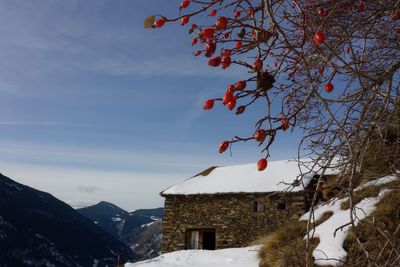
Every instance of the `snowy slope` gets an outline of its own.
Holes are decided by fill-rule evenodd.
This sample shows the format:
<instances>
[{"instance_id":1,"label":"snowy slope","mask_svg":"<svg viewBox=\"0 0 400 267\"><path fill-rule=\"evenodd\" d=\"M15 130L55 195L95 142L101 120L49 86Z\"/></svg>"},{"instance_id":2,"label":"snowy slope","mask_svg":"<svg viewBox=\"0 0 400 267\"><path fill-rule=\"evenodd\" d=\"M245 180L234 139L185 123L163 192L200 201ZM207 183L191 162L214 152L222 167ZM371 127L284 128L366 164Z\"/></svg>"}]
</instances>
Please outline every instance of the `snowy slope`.
<instances>
[{"instance_id":1,"label":"snowy slope","mask_svg":"<svg viewBox=\"0 0 400 267\"><path fill-rule=\"evenodd\" d=\"M314 213L315 221L319 220L325 212L333 212L333 215L310 232L310 236L318 237L320 241L318 245L314 250L312 254L315 259L315 265L324 266L328 265L333 266L342 266L346 259L347 253L343 248L343 244L351 227L348 223L350 222L350 209L344 210L341 209L341 204L347 201L348 197L340 199L334 199L315 208ZM355 225L358 225L362 220L368 216L375 210L375 206L390 190L386 189L382 189L377 197L367 197L355 205L355 209L353 215L355 219ZM399 179L395 174L378 179L374 180L355 189L357 191L370 186L382 185ZM310 217L310 212L306 212L299 220L308 220Z\"/></svg>"},{"instance_id":2,"label":"snowy slope","mask_svg":"<svg viewBox=\"0 0 400 267\"><path fill-rule=\"evenodd\" d=\"M288 188L288 184L291 184L296 178L302 174L306 174L303 181L305 187L309 181L309 178L314 176L315 173L310 171L306 166L302 166L300 170L296 161L270 161L265 171L257 171L256 163L223 167L217 167L207 174L200 174L194 177L188 179L163 191L162 195L179 194L185 195L196 194L234 193L244 192L248 193L261 192L269 192L282 191ZM330 168L325 171L325 174L339 173L338 169ZM303 190L303 186L293 187L292 191L298 191Z\"/></svg>"},{"instance_id":3,"label":"snowy slope","mask_svg":"<svg viewBox=\"0 0 400 267\"><path fill-rule=\"evenodd\" d=\"M219 250L186 250L167 253L153 259L141 262L125 264L125 267L179 267L183 266L200 267L211 267L209 266L218 267L258 267L258 261L257 256L258 246L252 246L254 247L225 249Z\"/></svg>"}]
</instances>

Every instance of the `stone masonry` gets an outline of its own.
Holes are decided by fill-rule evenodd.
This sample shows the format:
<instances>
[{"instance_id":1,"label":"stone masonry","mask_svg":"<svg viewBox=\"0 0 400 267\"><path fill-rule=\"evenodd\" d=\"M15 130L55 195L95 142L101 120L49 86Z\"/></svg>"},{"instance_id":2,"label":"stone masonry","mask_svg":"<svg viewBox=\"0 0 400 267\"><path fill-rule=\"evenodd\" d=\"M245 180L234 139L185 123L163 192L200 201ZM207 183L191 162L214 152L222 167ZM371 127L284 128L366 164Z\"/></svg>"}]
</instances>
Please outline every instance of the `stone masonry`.
<instances>
[{"instance_id":1,"label":"stone masonry","mask_svg":"<svg viewBox=\"0 0 400 267\"><path fill-rule=\"evenodd\" d=\"M288 223L291 219L299 217L304 211L303 209L304 199L303 193L295 193L279 194L275 193L239 193L217 194L181 195L162 195L166 198L164 210L162 250L163 253L186 249L186 232L191 229L215 229L216 235L216 249L248 246L254 241L264 236L283 224ZM264 211L254 213L253 206L256 200L264 205Z\"/></svg>"}]
</instances>

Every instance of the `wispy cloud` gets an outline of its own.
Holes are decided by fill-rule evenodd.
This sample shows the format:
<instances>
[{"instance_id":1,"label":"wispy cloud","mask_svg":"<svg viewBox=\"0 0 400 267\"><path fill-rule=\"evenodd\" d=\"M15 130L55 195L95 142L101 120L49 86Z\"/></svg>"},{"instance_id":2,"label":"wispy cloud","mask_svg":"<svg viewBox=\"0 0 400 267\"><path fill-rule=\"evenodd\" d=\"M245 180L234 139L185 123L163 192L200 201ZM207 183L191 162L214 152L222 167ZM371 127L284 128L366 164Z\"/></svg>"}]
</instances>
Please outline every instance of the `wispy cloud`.
<instances>
[{"instance_id":1,"label":"wispy cloud","mask_svg":"<svg viewBox=\"0 0 400 267\"><path fill-rule=\"evenodd\" d=\"M154 37L151 31L144 31L141 18L139 24L137 19L120 22L115 20L109 22L99 18L94 11L103 12L112 1L91 1L89 5L82 2L60 1L44 1L39 5L28 2L16 2L0 2L0 15L5 23L0 24L0 46L4 52L0 52L0 76L2 80L12 77L11 84L16 83L21 76L37 78L60 72L69 72L96 71L118 76L130 75L135 76L172 75L178 76L211 77L235 77L240 73L234 66L225 71L210 68L207 64L207 59L194 57L190 55L191 48L185 46L185 51L169 49L170 53L165 53L158 43L161 38L168 38L161 35ZM145 5L145 0L138 4ZM169 42L170 47L176 42ZM119 14L109 13L117 17ZM131 3L130 7L135 8Z\"/></svg>"},{"instance_id":2,"label":"wispy cloud","mask_svg":"<svg viewBox=\"0 0 400 267\"><path fill-rule=\"evenodd\" d=\"M5 93L10 93L15 94L17 91L17 86L14 84L8 82L2 81L0 81L0 92Z\"/></svg>"},{"instance_id":3,"label":"wispy cloud","mask_svg":"<svg viewBox=\"0 0 400 267\"><path fill-rule=\"evenodd\" d=\"M162 199L159 195L159 192L182 179L179 175L154 173L156 172L141 173L116 171L101 171L94 169L87 169L60 167L36 164L13 163L3 162L0 165L1 173L19 182L43 191L50 193L74 207L81 207L91 205L103 200L111 202L116 204L127 210L142 208L149 208L162 206ZM88 195L87 189L93 189L97 188Z\"/></svg>"},{"instance_id":4,"label":"wispy cloud","mask_svg":"<svg viewBox=\"0 0 400 267\"><path fill-rule=\"evenodd\" d=\"M104 72L114 75L132 75L147 76L164 75L187 76L193 76L200 77L204 76L211 77L220 76L229 77L235 77L239 74L238 70L229 70L223 71L219 69L211 69L203 59L194 59L189 55L186 56L175 56L147 59L125 58L116 58L118 57L100 59L93 67L93 70Z\"/></svg>"},{"instance_id":5,"label":"wispy cloud","mask_svg":"<svg viewBox=\"0 0 400 267\"><path fill-rule=\"evenodd\" d=\"M100 189L96 186L92 185L78 185L77 188L78 191L86 193L92 193L99 190Z\"/></svg>"},{"instance_id":6,"label":"wispy cloud","mask_svg":"<svg viewBox=\"0 0 400 267\"><path fill-rule=\"evenodd\" d=\"M153 151L149 151L142 149L128 150L93 147L52 146L47 144L23 143L6 140L0 140L0 145L1 149L0 160L10 162L26 163L44 165L61 166L67 166L75 168L85 169L118 170L135 171L135 173L171 173L190 174L208 166L213 160L215 163L218 155L214 153L214 149L207 151L206 146L199 144L187 144L183 143L171 144L158 144L160 146L176 147L176 151L165 151L161 149ZM191 157L187 157L184 151L192 154ZM193 150L198 153L193 154Z\"/></svg>"},{"instance_id":7,"label":"wispy cloud","mask_svg":"<svg viewBox=\"0 0 400 267\"><path fill-rule=\"evenodd\" d=\"M67 204L76 209L87 207L93 205L97 203L97 201L88 199L67 199L65 200L64 200Z\"/></svg>"},{"instance_id":8,"label":"wispy cloud","mask_svg":"<svg viewBox=\"0 0 400 267\"><path fill-rule=\"evenodd\" d=\"M44 126L51 127L56 126L54 127L61 126L74 127L78 127L83 128L81 127L90 128L94 127L96 126L87 124L71 123L59 122L49 121L0 121L0 125L11 126Z\"/></svg>"}]
</instances>

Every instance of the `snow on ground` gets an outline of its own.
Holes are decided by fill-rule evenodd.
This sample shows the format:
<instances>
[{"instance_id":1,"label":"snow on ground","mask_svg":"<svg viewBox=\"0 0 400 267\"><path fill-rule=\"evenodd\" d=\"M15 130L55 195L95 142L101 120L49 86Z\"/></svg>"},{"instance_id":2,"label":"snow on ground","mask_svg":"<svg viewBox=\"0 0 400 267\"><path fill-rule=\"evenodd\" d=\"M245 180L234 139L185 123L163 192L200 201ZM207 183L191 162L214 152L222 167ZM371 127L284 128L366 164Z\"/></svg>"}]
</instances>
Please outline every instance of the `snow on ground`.
<instances>
[{"instance_id":1,"label":"snow on ground","mask_svg":"<svg viewBox=\"0 0 400 267\"><path fill-rule=\"evenodd\" d=\"M314 211L315 221L319 220L325 212L333 212L333 215L310 232L310 236L318 237L320 240L318 245L314 250L312 255L314 256L316 265L326 266L324 265L341 266L348 253L344 250L343 245L351 225L345 225L350 222L350 209L344 210L341 209L341 204L347 201L348 197L341 199L335 199L316 208ZM354 216L356 225L362 220L371 214L375 210L375 206L384 196L384 195L391 190L386 189L382 189L377 197L369 197L364 199L355 205L355 209ZM393 181L398 178L394 176L387 176L380 179L375 180L363 185L356 189L356 191L368 186L377 185L381 185ZM309 220L310 213L308 212L301 217L300 220ZM334 233L337 228L338 230Z\"/></svg>"},{"instance_id":2,"label":"snow on ground","mask_svg":"<svg viewBox=\"0 0 400 267\"><path fill-rule=\"evenodd\" d=\"M301 174L305 174L303 181L305 187L310 180L314 176L315 172L310 172L308 166L301 166L301 172L296 161L270 161L265 171L258 171L256 163L223 167L216 167L209 173L205 175L201 174L186 180L163 191L162 194L167 195L184 194L182 195L199 194L230 193L246 192L250 193L259 192L267 192L282 191L288 188L291 183ZM339 173L339 170L334 168L334 163L332 163L332 168L327 168L325 174ZM296 186L291 191L299 191L304 189L303 186Z\"/></svg>"},{"instance_id":3,"label":"snow on ground","mask_svg":"<svg viewBox=\"0 0 400 267\"><path fill-rule=\"evenodd\" d=\"M141 227L142 228L146 227L147 228L156 222L154 221L146 224L142 224Z\"/></svg>"},{"instance_id":4,"label":"snow on ground","mask_svg":"<svg viewBox=\"0 0 400 267\"><path fill-rule=\"evenodd\" d=\"M122 219L118 217L112 217L112 219L114 222L118 222L122 221Z\"/></svg>"},{"instance_id":5,"label":"snow on ground","mask_svg":"<svg viewBox=\"0 0 400 267\"><path fill-rule=\"evenodd\" d=\"M162 255L156 258L145 261L134 263L129 263L125 264L125 267L180 267L184 266L197 267L258 267L259 260L258 262L257 253L260 247L256 246L251 247L223 249L219 250L185 250L162 254Z\"/></svg>"},{"instance_id":6,"label":"snow on ground","mask_svg":"<svg viewBox=\"0 0 400 267\"><path fill-rule=\"evenodd\" d=\"M358 191L367 187L372 186L379 186L384 184L389 183L398 179L400 179L395 175L389 175L384 177L370 181L362 185L355 189L355 191Z\"/></svg>"}]
</instances>

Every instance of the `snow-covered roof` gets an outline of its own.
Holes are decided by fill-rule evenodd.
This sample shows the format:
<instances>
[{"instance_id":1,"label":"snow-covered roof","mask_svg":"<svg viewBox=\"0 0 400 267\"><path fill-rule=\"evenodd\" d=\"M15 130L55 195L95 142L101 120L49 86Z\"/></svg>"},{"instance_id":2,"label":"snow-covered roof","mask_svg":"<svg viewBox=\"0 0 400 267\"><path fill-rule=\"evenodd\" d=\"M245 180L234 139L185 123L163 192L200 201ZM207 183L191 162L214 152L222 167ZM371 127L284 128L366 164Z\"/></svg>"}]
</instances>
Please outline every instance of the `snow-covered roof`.
<instances>
[{"instance_id":1,"label":"snow-covered roof","mask_svg":"<svg viewBox=\"0 0 400 267\"><path fill-rule=\"evenodd\" d=\"M249 164L221 167L216 167L210 168L195 176L173 186L161 192L161 195L183 195L206 194L231 193L259 193L283 191L288 188L291 183L301 174L304 174L302 185L291 188L292 192L300 191L304 189L316 172L310 172L305 166L299 167L297 162L293 161L272 161L268 163L267 169L259 172L255 163ZM329 168L324 173L329 174L337 173L339 171Z\"/></svg>"}]
</instances>

